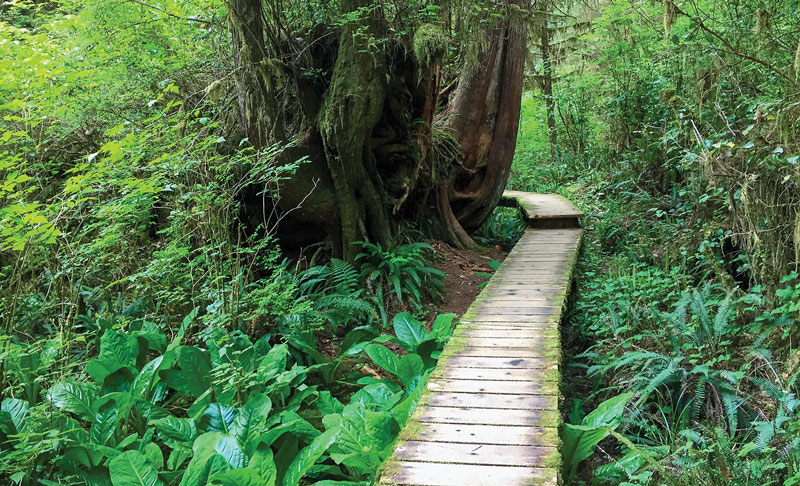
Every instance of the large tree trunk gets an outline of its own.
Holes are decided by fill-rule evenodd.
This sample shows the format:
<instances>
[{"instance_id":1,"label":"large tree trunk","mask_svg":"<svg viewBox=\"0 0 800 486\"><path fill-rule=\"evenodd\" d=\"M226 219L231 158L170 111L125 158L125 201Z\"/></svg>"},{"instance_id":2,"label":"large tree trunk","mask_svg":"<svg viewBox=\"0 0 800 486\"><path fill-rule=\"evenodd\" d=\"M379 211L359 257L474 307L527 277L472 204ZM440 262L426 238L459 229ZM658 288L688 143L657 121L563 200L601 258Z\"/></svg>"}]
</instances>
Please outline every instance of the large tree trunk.
<instances>
[{"instance_id":1,"label":"large tree trunk","mask_svg":"<svg viewBox=\"0 0 800 486\"><path fill-rule=\"evenodd\" d=\"M464 66L444 109L437 111L441 104L441 65L447 50L445 32L433 25L419 25L410 50L405 39L392 37L382 10L366 0L344 0L341 7L353 19L340 28L331 28L312 42L282 32L261 10L261 0L231 0L230 19L234 44L240 112L246 134L256 148L298 137L301 141L284 153L282 162L308 155L310 163L281 186L281 203L292 209L302 201L304 207L294 213L297 217L326 229L334 254L352 261L358 250L352 243L363 239L387 245L404 220L432 219L441 236L460 247L476 247L468 232L482 225L498 202L509 177L518 128L526 44L526 25L518 7L527 8L527 0L509 0L509 15L486 31L486 40L474 61ZM327 79L311 84L302 73L312 70L329 73ZM303 200L313 186L315 192Z\"/></svg>"},{"instance_id":2,"label":"large tree trunk","mask_svg":"<svg viewBox=\"0 0 800 486\"><path fill-rule=\"evenodd\" d=\"M545 100L549 139L552 159L556 159L557 133L555 114L555 102L553 94L553 69L550 48L550 30L548 24L547 13L542 16L542 24L540 32L540 46L543 65L542 90Z\"/></svg>"}]
</instances>

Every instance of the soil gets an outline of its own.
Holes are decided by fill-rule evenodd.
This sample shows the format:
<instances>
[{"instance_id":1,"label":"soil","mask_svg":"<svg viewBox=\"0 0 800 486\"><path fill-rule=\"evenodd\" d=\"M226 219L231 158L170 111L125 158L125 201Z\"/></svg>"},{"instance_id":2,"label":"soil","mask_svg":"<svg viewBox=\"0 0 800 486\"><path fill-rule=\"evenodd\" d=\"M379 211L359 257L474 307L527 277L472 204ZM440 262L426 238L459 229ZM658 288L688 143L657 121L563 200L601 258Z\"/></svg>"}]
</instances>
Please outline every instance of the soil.
<instances>
[{"instance_id":1,"label":"soil","mask_svg":"<svg viewBox=\"0 0 800 486\"><path fill-rule=\"evenodd\" d=\"M463 315L481 291L480 285L488 280L475 272L488 273L495 273L490 264L491 260L502 262L508 254L498 247L492 247L483 253L452 248L444 242L430 240L426 242L432 246L436 254L435 267L446 274L444 281L445 293L443 302L436 303L429 306L432 320L436 314L447 313L455 313L459 318Z\"/></svg>"}]
</instances>

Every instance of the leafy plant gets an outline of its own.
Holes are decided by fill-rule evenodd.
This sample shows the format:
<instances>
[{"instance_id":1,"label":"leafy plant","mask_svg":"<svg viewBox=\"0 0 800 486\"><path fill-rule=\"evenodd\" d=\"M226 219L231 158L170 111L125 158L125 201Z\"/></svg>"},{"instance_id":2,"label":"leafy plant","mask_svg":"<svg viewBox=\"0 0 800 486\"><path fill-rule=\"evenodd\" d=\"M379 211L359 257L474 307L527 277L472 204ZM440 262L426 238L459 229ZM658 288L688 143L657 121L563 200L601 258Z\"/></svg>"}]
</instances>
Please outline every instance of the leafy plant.
<instances>
[{"instance_id":1,"label":"leafy plant","mask_svg":"<svg viewBox=\"0 0 800 486\"><path fill-rule=\"evenodd\" d=\"M625 407L634 395L633 393L625 393L607 400L598 405L596 409L578 421L577 417L573 417L577 423L567 423L563 425L563 443L562 450L563 462L566 473L566 484L572 484L579 464L593 453L597 444L609 435L609 431L618 427L621 422Z\"/></svg>"},{"instance_id":2,"label":"leafy plant","mask_svg":"<svg viewBox=\"0 0 800 486\"><path fill-rule=\"evenodd\" d=\"M362 286L360 276L350 263L334 258L327 264L310 268L299 276L298 296L305 296L311 301L314 314L324 319L335 332L339 326L349 327L353 323L365 322L369 323L377 317L376 303Z\"/></svg>"},{"instance_id":3,"label":"leafy plant","mask_svg":"<svg viewBox=\"0 0 800 486\"><path fill-rule=\"evenodd\" d=\"M415 243L400 245L384 250L381 245L363 242L355 242L360 245L362 250L355 258L360 264L362 277L382 289L387 295L392 294L400 304L407 302L414 308L419 309L427 296L433 299L440 297L444 290L443 283L444 273L432 266L430 262L430 254L432 247L425 243Z\"/></svg>"}]
</instances>

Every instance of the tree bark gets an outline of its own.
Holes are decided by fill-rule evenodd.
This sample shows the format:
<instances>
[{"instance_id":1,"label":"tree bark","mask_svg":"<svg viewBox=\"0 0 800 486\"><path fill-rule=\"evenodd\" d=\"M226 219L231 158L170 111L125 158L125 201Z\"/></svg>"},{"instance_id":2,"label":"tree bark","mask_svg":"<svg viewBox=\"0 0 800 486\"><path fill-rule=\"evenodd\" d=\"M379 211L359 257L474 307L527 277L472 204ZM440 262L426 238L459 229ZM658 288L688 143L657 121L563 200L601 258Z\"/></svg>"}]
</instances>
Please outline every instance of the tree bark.
<instances>
[{"instance_id":1,"label":"tree bark","mask_svg":"<svg viewBox=\"0 0 800 486\"><path fill-rule=\"evenodd\" d=\"M388 245L404 219L433 219L449 242L460 247L477 247L467 232L480 227L497 204L508 180L517 136L527 38L525 20L519 11L528 7L528 0L510 0L507 17L486 32L486 40L475 61L465 66L445 109L440 111L441 61L447 53L446 34L438 41L437 26L419 26L411 50L402 38L392 37L381 9L366 0L344 0L342 7L349 20L342 26L319 37L333 40L328 44L287 36L300 47L289 53L267 26L260 0L229 0L240 114L245 134L257 149L274 142L301 139L280 158L285 161L307 156L311 161L281 186L282 201L291 208L302 202L304 207L292 213L298 218L326 228L335 255L352 261L359 249L352 243L361 239ZM310 70L330 74L313 83L301 74ZM286 58L295 62L279 72L269 66L282 65ZM455 140L456 151L447 150L448 140ZM311 187L316 187L310 197L304 199ZM309 177L320 182L315 186L309 183Z\"/></svg>"},{"instance_id":2,"label":"tree bark","mask_svg":"<svg viewBox=\"0 0 800 486\"><path fill-rule=\"evenodd\" d=\"M550 48L550 30L548 26L547 13L543 14L542 23L540 34L540 46L543 65L542 92L545 99L549 140L552 160L556 158L557 136L557 131L555 113L555 106L553 94L553 72Z\"/></svg>"}]
</instances>

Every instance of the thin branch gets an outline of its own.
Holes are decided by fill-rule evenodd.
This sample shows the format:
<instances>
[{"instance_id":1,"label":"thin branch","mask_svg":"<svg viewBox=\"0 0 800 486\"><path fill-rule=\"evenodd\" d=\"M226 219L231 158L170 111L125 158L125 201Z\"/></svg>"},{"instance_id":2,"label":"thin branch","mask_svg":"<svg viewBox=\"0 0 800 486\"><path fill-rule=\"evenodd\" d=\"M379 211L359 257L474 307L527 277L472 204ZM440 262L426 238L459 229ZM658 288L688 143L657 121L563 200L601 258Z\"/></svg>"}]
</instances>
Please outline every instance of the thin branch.
<instances>
[{"instance_id":1,"label":"thin branch","mask_svg":"<svg viewBox=\"0 0 800 486\"><path fill-rule=\"evenodd\" d=\"M789 82L795 88L800 89L800 84L784 72L766 61L742 52L737 49L728 41L719 34L706 26L702 20L691 15L675 4L675 7L678 13L684 15L697 25L702 30L713 36L725 45L731 54L756 63L764 67L777 74Z\"/></svg>"},{"instance_id":2,"label":"thin branch","mask_svg":"<svg viewBox=\"0 0 800 486\"><path fill-rule=\"evenodd\" d=\"M222 26L220 23L214 20L196 17L184 17L170 12L163 8L156 5L149 4L141 0L127 0L131 2L150 9L157 11L166 15L169 17L181 20L194 22L211 24L221 28Z\"/></svg>"}]
</instances>

